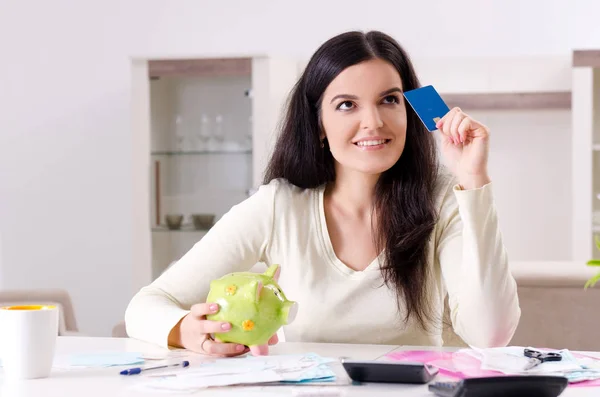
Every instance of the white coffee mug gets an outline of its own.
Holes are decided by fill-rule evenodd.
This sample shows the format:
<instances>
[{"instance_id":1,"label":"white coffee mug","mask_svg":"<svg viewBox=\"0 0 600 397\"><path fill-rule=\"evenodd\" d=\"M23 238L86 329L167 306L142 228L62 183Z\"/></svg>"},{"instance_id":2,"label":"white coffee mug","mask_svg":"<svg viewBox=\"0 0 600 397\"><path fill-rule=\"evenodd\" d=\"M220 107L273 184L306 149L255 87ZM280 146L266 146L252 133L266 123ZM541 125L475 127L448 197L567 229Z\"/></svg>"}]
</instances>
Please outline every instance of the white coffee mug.
<instances>
[{"instance_id":1,"label":"white coffee mug","mask_svg":"<svg viewBox=\"0 0 600 397\"><path fill-rule=\"evenodd\" d=\"M52 305L21 305L17 306L8 306L0 307L0 356L6 379L31 379L48 377L52 367L58 330L59 315L57 307Z\"/></svg>"}]
</instances>

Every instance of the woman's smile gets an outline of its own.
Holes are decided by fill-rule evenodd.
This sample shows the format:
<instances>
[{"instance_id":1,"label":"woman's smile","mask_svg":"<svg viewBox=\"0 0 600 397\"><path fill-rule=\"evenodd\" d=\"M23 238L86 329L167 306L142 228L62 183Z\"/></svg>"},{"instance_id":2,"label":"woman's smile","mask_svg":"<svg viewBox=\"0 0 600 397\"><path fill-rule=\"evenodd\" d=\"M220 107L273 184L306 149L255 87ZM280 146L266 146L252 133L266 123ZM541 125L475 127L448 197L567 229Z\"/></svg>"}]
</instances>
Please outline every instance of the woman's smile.
<instances>
[{"instance_id":1,"label":"woman's smile","mask_svg":"<svg viewBox=\"0 0 600 397\"><path fill-rule=\"evenodd\" d=\"M391 139L379 138L365 138L352 143L356 146L362 151L375 151L380 150L386 148L391 141Z\"/></svg>"}]
</instances>

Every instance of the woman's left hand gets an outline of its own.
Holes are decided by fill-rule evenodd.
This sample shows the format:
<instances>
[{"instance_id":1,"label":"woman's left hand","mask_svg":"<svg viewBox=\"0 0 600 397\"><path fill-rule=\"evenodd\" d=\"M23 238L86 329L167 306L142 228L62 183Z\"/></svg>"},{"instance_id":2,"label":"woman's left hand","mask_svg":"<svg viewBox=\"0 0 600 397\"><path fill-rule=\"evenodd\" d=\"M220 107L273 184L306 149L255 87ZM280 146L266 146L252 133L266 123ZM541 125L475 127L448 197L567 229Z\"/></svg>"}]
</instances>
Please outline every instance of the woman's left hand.
<instances>
[{"instance_id":1,"label":"woman's left hand","mask_svg":"<svg viewBox=\"0 0 600 397\"><path fill-rule=\"evenodd\" d=\"M465 189L479 188L490 182L487 170L489 143L489 129L466 114L459 107L454 107L436 123L436 127L441 131L442 152L450 169L458 179L460 185Z\"/></svg>"}]
</instances>

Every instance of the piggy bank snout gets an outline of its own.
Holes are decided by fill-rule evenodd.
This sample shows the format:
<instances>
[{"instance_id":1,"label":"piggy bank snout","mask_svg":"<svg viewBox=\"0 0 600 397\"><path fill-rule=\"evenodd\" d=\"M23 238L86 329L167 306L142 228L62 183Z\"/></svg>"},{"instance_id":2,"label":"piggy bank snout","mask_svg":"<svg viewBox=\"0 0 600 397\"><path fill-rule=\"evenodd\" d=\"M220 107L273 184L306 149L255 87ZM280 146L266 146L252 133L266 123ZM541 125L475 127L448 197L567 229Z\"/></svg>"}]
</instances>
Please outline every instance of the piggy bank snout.
<instances>
[{"instance_id":1,"label":"piggy bank snout","mask_svg":"<svg viewBox=\"0 0 600 397\"><path fill-rule=\"evenodd\" d=\"M286 306L287 312L286 319L285 317L285 322L286 324L290 324L295 320L298 310L298 303L296 302L289 302L289 305Z\"/></svg>"}]
</instances>

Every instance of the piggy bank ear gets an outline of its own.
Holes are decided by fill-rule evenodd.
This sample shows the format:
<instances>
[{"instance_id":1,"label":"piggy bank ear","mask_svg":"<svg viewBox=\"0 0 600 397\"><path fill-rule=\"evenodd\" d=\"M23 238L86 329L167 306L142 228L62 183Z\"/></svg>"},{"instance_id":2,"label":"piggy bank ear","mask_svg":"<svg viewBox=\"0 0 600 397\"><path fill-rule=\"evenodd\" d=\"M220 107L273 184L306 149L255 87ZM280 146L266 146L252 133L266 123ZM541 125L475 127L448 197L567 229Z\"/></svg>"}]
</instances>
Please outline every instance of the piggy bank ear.
<instances>
[{"instance_id":1,"label":"piggy bank ear","mask_svg":"<svg viewBox=\"0 0 600 397\"><path fill-rule=\"evenodd\" d=\"M259 280L256 284L255 301L258 302L259 302L261 293L263 288L263 283L260 281Z\"/></svg>"},{"instance_id":2,"label":"piggy bank ear","mask_svg":"<svg viewBox=\"0 0 600 397\"><path fill-rule=\"evenodd\" d=\"M280 272L281 268L278 264L273 264L263 273L264 275L273 279L276 281L280 280L279 279Z\"/></svg>"}]
</instances>

